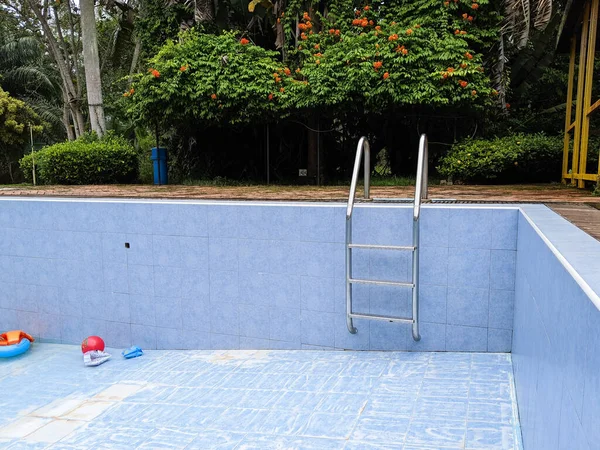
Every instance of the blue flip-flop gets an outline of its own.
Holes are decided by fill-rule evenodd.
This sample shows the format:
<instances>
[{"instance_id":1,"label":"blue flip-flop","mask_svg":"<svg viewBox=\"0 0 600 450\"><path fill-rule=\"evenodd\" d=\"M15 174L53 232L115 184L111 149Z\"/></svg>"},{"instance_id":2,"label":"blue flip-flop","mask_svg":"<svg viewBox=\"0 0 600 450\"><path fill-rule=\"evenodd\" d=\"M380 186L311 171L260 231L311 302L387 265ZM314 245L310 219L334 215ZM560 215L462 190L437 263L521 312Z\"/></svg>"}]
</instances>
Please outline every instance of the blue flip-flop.
<instances>
[{"instance_id":1,"label":"blue flip-flop","mask_svg":"<svg viewBox=\"0 0 600 450\"><path fill-rule=\"evenodd\" d=\"M124 350L123 350L122 354L124 358L129 359L141 356L143 355L143 352L141 348L137 346L133 346L128 349Z\"/></svg>"}]
</instances>

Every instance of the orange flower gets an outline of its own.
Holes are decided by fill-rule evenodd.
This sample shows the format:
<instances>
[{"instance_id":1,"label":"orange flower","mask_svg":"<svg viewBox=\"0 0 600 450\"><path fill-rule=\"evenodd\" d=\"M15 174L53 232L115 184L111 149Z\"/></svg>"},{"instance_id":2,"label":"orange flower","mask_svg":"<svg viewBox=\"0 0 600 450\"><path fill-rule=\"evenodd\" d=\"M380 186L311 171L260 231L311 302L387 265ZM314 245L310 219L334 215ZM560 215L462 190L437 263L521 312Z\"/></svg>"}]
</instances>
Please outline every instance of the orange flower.
<instances>
[{"instance_id":1,"label":"orange flower","mask_svg":"<svg viewBox=\"0 0 600 450\"><path fill-rule=\"evenodd\" d=\"M472 54L471 54L468 52L466 52L464 56L469 60L471 60L473 58Z\"/></svg>"},{"instance_id":2,"label":"orange flower","mask_svg":"<svg viewBox=\"0 0 600 450\"><path fill-rule=\"evenodd\" d=\"M375 27L375 30L380 31L381 29L381 25L380 27L379 25Z\"/></svg>"},{"instance_id":3,"label":"orange flower","mask_svg":"<svg viewBox=\"0 0 600 450\"><path fill-rule=\"evenodd\" d=\"M281 78L280 77L276 77L275 80L276 83L280 83L281 82Z\"/></svg>"},{"instance_id":4,"label":"orange flower","mask_svg":"<svg viewBox=\"0 0 600 450\"><path fill-rule=\"evenodd\" d=\"M373 63L373 66L375 70L377 70L381 68L383 64L382 63L381 61L377 61Z\"/></svg>"},{"instance_id":5,"label":"orange flower","mask_svg":"<svg viewBox=\"0 0 600 450\"><path fill-rule=\"evenodd\" d=\"M363 28L368 26L369 23L367 19L363 19L361 22L361 25Z\"/></svg>"},{"instance_id":6,"label":"orange flower","mask_svg":"<svg viewBox=\"0 0 600 450\"><path fill-rule=\"evenodd\" d=\"M302 50L303 48L300 44L298 47L298 50Z\"/></svg>"},{"instance_id":7,"label":"orange flower","mask_svg":"<svg viewBox=\"0 0 600 450\"><path fill-rule=\"evenodd\" d=\"M123 95L123 97L129 97L131 94L128 92L124 92Z\"/></svg>"},{"instance_id":8,"label":"orange flower","mask_svg":"<svg viewBox=\"0 0 600 450\"><path fill-rule=\"evenodd\" d=\"M329 34L332 35L335 33L335 29L329 29Z\"/></svg>"},{"instance_id":9,"label":"orange flower","mask_svg":"<svg viewBox=\"0 0 600 450\"><path fill-rule=\"evenodd\" d=\"M312 24L309 20L306 24L306 28L309 29L313 28L312 27Z\"/></svg>"},{"instance_id":10,"label":"orange flower","mask_svg":"<svg viewBox=\"0 0 600 450\"><path fill-rule=\"evenodd\" d=\"M465 63L461 63L460 66L462 69L466 69L467 68L467 64Z\"/></svg>"},{"instance_id":11,"label":"orange flower","mask_svg":"<svg viewBox=\"0 0 600 450\"><path fill-rule=\"evenodd\" d=\"M281 92L279 93L283 93L285 90L282 86L279 91Z\"/></svg>"},{"instance_id":12,"label":"orange flower","mask_svg":"<svg viewBox=\"0 0 600 450\"><path fill-rule=\"evenodd\" d=\"M380 47L380 45L379 44L375 44L376 49L379 49Z\"/></svg>"},{"instance_id":13,"label":"orange flower","mask_svg":"<svg viewBox=\"0 0 600 450\"><path fill-rule=\"evenodd\" d=\"M268 96L268 100L271 101L273 100L273 95L271 92Z\"/></svg>"},{"instance_id":14,"label":"orange flower","mask_svg":"<svg viewBox=\"0 0 600 450\"><path fill-rule=\"evenodd\" d=\"M473 3L471 7L472 7L472 9L476 10L480 7L479 6L477 3Z\"/></svg>"},{"instance_id":15,"label":"orange flower","mask_svg":"<svg viewBox=\"0 0 600 450\"><path fill-rule=\"evenodd\" d=\"M243 37L240 41L241 45L246 45L251 42L248 39L244 38Z\"/></svg>"},{"instance_id":16,"label":"orange flower","mask_svg":"<svg viewBox=\"0 0 600 450\"><path fill-rule=\"evenodd\" d=\"M300 30L304 30L306 29L306 25L302 23L300 23L299 25L298 23L298 27Z\"/></svg>"},{"instance_id":17,"label":"orange flower","mask_svg":"<svg viewBox=\"0 0 600 450\"><path fill-rule=\"evenodd\" d=\"M506 103L505 105L507 109L510 109L511 106L510 103Z\"/></svg>"},{"instance_id":18,"label":"orange flower","mask_svg":"<svg viewBox=\"0 0 600 450\"><path fill-rule=\"evenodd\" d=\"M413 30L411 29L407 29L406 32L407 35L409 35L413 34Z\"/></svg>"},{"instance_id":19,"label":"orange flower","mask_svg":"<svg viewBox=\"0 0 600 450\"><path fill-rule=\"evenodd\" d=\"M370 20L369 23L370 26L373 26L374 25L374 21L372 20Z\"/></svg>"},{"instance_id":20,"label":"orange flower","mask_svg":"<svg viewBox=\"0 0 600 450\"><path fill-rule=\"evenodd\" d=\"M460 30L456 29L454 32L455 35L459 35L460 34Z\"/></svg>"},{"instance_id":21,"label":"orange flower","mask_svg":"<svg viewBox=\"0 0 600 450\"><path fill-rule=\"evenodd\" d=\"M468 16L467 19L470 23L471 22L473 21L473 17L472 16Z\"/></svg>"},{"instance_id":22,"label":"orange flower","mask_svg":"<svg viewBox=\"0 0 600 450\"><path fill-rule=\"evenodd\" d=\"M388 37L388 41L393 41L398 40L398 35L396 34L394 34Z\"/></svg>"},{"instance_id":23,"label":"orange flower","mask_svg":"<svg viewBox=\"0 0 600 450\"><path fill-rule=\"evenodd\" d=\"M313 56L317 57L321 57L323 55L320 53L321 52L317 53Z\"/></svg>"},{"instance_id":24,"label":"orange flower","mask_svg":"<svg viewBox=\"0 0 600 450\"><path fill-rule=\"evenodd\" d=\"M442 72L442 77L443 79L447 79L448 75L446 72Z\"/></svg>"},{"instance_id":25,"label":"orange flower","mask_svg":"<svg viewBox=\"0 0 600 450\"><path fill-rule=\"evenodd\" d=\"M366 5L364 8L365 11L369 11L370 8L369 5Z\"/></svg>"},{"instance_id":26,"label":"orange flower","mask_svg":"<svg viewBox=\"0 0 600 450\"><path fill-rule=\"evenodd\" d=\"M135 91L134 88L132 88L129 90L129 94L132 95L133 95Z\"/></svg>"},{"instance_id":27,"label":"orange flower","mask_svg":"<svg viewBox=\"0 0 600 450\"><path fill-rule=\"evenodd\" d=\"M155 69L151 69L151 73L155 78L159 78L160 77L160 73L159 71Z\"/></svg>"},{"instance_id":28,"label":"orange flower","mask_svg":"<svg viewBox=\"0 0 600 450\"><path fill-rule=\"evenodd\" d=\"M212 95L211 93L211 98L212 100L216 100L217 98L217 96L214 92Z\"/></svg>"},{"instance_id":29,"label":"orange flower","mask_svg":"<svg viewBox=\"0 0 600 450\"><path fill-rule=\"evenodd\" d=\"M455 69L452 67L448 67L447 70L448 73L453 73Z\"/></svg>"},{"instance_id":30,"label":"orange flower","mask_svg":"<svg viewBox=\"0 0 600 450\"><path fill-rule=\"evenodd\" d=\"M403 55L407 55L408 54L408 50L405 48L403 48L401 52Z\"/></svg>"},{"instance_id":31,"label":"orange flower","mask_svg":"<svg viewBox=\"0 0 600 450\"><path fill-rule=\"evenodd\" d=\"M319 49L320 47L320 45L319 44L315 44L314 47L314 49Z\"/></svg>"},{"instance_id":32,"label":"orange flower","mask_svg":"<svg viewBox=\"0 0 600 450\"><path fill-rule=\"evenodd\" d=\"M301 70L299 69L301 68L297 68L295 71L295 73L299 74Z\"/></svg>"},{"instance_id":33,"label":"orange flower","mask_svg":"<svg viewBox=\"0 0 600 450\"><path fill-rule=\"evenodd\" d=\"M182 72L185 72L187 70L188 66L186 65L182 65L179 70Z\"/></svg>"},{"instance_id":34,"label":"orange flower","mask_svg":"<svg viewBox=\"0 0 600 450\"><path fill-rule=\"evenodd\" d=\"M309 19L310 21L310 17L307 12L304 12L303 15L303 19L308 21Z\"/></svg>"},{"instance_id":35,"label":"orange flower","mask_svg":"<svg viewBox=\"0 0 600 450\"><path fill-rule=\"evenodd\" d=\"M311 36L313 33L312 29L309 33Z\"/></svg>"},{"instance_id":36,"label":"orange flower","mask_svg":"<svg viewBox=\"0 0 600 450\"><path fill-rule=\"evenodd\" d=\"M464 13L462 16L463 19L467 19L468 15L467 13Z\"/></svg>"},{"instance_id":37,"label":"orange flower","mask_svg":"<svg viewBox=\"0 0 600 450\"><path fill-rule=\"evenodd\" d=\"M493 88L491 92L492 94L492 95L496 96L498 95L498 91L494 89Z\"/></svg>"},{"instance_id":38,"label":"orange flower","mask_svg":"<svg viewBox=\"0 0 600 450\"><path fill-rule=\"evenodd\" d=\"M448 2L450 1L445 1L444 4L445 7L448 7L450 3Z\"/></svg>"},{"instance_id":39,"label":"orange flower","mask_svg":"<svg viewBox=\"0 0 600 450\"><path fill-rule=\"evenodd\" d=\"M338 29L335 30L335 35L338 36L340 35L340 30Z\"/></svg>"},{"instance_id":40,"label":"orange flower","mask_svg":"<svg viewBox=\"0 0 600 450\"><path fill-rule=\"evenodd\" d=\"M417 29L421 28L421 25L418 24L413 27Z\"/></svg>"},{"instance_id":41,"label":"orange flower","mask_svg":"<svg viewBox=\"0 0 600 450\"><path fill-rule=\"evenodd\" d=\"M361 12L360 8L359 10L356 10L355 13L356 16L360 16Z\"/></svg>"},{"instance_id":42,"label":"orange flower","mask_svg":"<svg viewBox=\"0 0 600 450\"><path fill-rule=\"evenodd\" d=\"M471 92L472 96L474 96L478 93L477 92L476 90L472 90Z\"/></svg>"},{"instance_id":43,"label":"orange flower","mask_svg":"<svg viewBox=\"0 0 600 450\"><path fill-rule=\"evenodd\" d=\"M398 45L395 50L398 53L402 51L405 47L403 46Z\"/></svg>"},{"instance_id":44,"label":"orange flower","mask_svg":"<svg viewBox=\"0 0 600 450\"><path fill-rule=\"evenodd\" d=\"M356 26L360 26L361 22L361 20L359 19L355 19L352 21L352 25Z\"/></svg>"},{"instance_id":45,"label":"orange flower","mask_svg":"<svg viewBox=\"0 0 600 450\"><path fill-rule=\"evenodd\" d=\"M315 64L319 65L320 64L320 60L318 58L315 62Z\"/></svg>"},{"instance_id":46,"label":"orange flower","mask_svg":"<svg viewBox=\"0 0 600 450\"><path fill-rule=\"evenodd\" d=\"M459 84L462 88L466 88L466 87L468 84L468 82L463 80L459 80Z\"/></svg>"},{"instance_id":47,"label":"orange flower","mask_svg":"<svg viewBox=\"0 0 600 450\"><path fill-rule=\"evenodd\" d=\"M277 18L277 23L280 24L281 23L281 19L279 18Z\"/></svg>"},{"instance_id":48,"label":"orange flower","mask_svg":"<svg viewBox=\"0 0 600 450\"><path fill-rule=\"evenodd\" d=\"M396 22L392 21L394 22L391 22L391 25L394 26L396 25Z\"/></svg>"},{"instance_id":49,"label":"orange flower","mask_svg":"<svg viewBox=\"0 0 600 450\"><path fill-rule=\"evenodd\" d=\"M466 35L467 33L468 32L463 30L459 33L462 35Z\"/></svg>"},{"instance_id":50,"label":"orange flower","mask_svg":"<svg viewBox=\"0 0 600 450\"><path fill-rule=\"evenodd\" d=\"M308 39L308 37L305 33L301 33L301 39L304 40Z\"/></svg>"},{"instance_id":51,"label":"orange flower","mask_svg":"<svg viewBox=\"0 0 600 450\"><path fill-rule=\"evenodd\" d=\"M285 75L289 76L291 75L291 71L290 69L286 67L284 70Z\"/></svg>"},{"instance_id":52,"label":"orange flower","mask_svg":"<svg viewBox=\"0 0 600 450\"><path fill-rule=\"evenodd\" d=\"M389 73L387 72L386 71L383 75L383 79L385 80L389 78Z\"/></svg>"}]
</instances>

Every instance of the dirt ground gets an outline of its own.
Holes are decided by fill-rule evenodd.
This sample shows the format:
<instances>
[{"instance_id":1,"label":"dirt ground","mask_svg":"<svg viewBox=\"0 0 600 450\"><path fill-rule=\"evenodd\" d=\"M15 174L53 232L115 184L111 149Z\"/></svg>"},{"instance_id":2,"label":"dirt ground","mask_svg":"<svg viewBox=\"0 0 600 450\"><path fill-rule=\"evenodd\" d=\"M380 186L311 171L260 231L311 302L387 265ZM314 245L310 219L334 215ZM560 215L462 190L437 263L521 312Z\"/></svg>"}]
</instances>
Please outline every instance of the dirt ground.
<instances>
[{"instance_id":1,"label":"dirt ground","mask_svg":"<svg viewBox=\"0 0 600 450\"><path fill-rule=\"evenodd\" d=\"M304 201L346 201L348 194L349 186L330 186L326 187L262 185L256 186L195 186L173 185L166 186L134 185L57 186L47 186L37 187L20 185L0 187L0 196L86 197L103 198L201 199L214 199ZM540 185L510 185L488 186L465 185L445 186L432 186L428 189L430 198L488 202L500 201L505 202L574 203L600 203L600 197L592 196L590 192L556 184L542 184ZM401 198L414 196L414 187L386 186L372 186L370 197Z\"/></svg>"}]
</instances>

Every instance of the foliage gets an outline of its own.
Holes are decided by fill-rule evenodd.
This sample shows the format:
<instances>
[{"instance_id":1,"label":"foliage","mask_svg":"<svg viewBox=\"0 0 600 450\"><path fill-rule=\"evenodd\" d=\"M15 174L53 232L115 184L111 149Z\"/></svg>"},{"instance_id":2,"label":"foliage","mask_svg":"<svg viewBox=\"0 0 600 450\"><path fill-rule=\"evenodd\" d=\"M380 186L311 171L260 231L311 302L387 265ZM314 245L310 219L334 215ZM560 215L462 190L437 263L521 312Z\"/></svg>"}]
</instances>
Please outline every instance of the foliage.
<instances>
[{"instance_id":1,"label":"foliage","mask_svg":"<svg viewBox=\"0 0 600 450\"><path fill-rule=\"evenodd\" d=\"M34 111L23 102L12 97L0 87L0 149L22 145L28 139L28 124L32 122L34 134L42 131L43 127L41 125L39 117L34 113Z\"/></svg>"},{"instance_id":2,"label":"foliage","mask_svg":"<svg viewBox=\"0 0 600 450\"><path fill-rule=\"evenodd\" d=\"M312 18L305 12L298 26L299 46L289 49L286 61L281 62L278 53L267 50L232 32L215 35L189 31L181 34L178 42L168 41L149 63L149 71L140 76L132 91L123 95L134 102L129 112L139 121L209 125L263 122L269 118L278 118L308 109L341 113L371 111L381 113L396 107L421 105L478 108L490 104L493 93L488 76L484 73L482 52L490 46L497 33L498 16L493 12L484 12L489 0L446 2L439 0L428 0L416 6L412 1L391 8L379 2L360 10L345 8L326 17ZM313 32L318 20L320 31Z\"/></svg>"},{"instance_id":3,"label":"foliage","mask_svg":"<svg viewBox=\"0 0 600 450\"><path fill-rule=\"evenodd\" d=\"M449 153L442 159L438 170L441 175L459 181L466 182L470 181L519 182L537 182L555 180L561 169L563 145L562 138L558 136L548 136L542 133L537 134L517 134L500 138L488 139L468 139L454 145Z\"/></svg>"},{"instance_id":4,"label":"foliage","mask_svg":"<svg viewBox=\"0 0 600 450\"><path fill-rule=\"evenodd\" d=\"M30 182L34 157L38 182L45 184L91 184L128 183L136 181L138 176L138 157L133 147L125 140L110 133L101 139L97 138L95 134L87 134L74 141L59 143L44 148L33 155L29 154L22 158L20 164L23 172Z\"/></svg>"}]
</instances>

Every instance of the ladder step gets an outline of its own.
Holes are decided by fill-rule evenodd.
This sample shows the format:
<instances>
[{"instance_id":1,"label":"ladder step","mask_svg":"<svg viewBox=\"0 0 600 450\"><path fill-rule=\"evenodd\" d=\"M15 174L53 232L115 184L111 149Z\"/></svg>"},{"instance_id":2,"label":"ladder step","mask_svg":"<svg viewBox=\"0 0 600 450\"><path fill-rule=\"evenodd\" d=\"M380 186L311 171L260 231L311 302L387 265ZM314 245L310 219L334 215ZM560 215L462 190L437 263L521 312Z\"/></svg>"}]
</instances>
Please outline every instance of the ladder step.
<instances>
[{"instance_id":1,"label":"ladder step","mask_svg":"<svg viewBox=\"0 0 600 450\"><path fill-rule=\"evenodd\" d=\"M376 320L380 320L390 322L409 323L413 323L413 319L411 318L392 316L381 316L372 314L364 313L352 313L348 315L353 318L364 319Z\"/></svg>"},{"instance_id":2,"label":"ladder step","mask_svg":"<svg viewBox=\"0 0 600 450\"><path fill-rule=\"evenodd\" d=\"M413 246L404 246L382 245L359 244L358 244L349 244L348 247L351 248L375 249L391 250L414 251L415 247Z\"/></svg>"},{"instance_id":3,"label":"ladder step","mask_svg":"<svg viewBox=\"0 0 600 450\"><path fill-rule=\"evenodd\" d=\"M377 280L357 279L351 279L347 280L351 283L364 284L385 285L414 288L414 284L407 282L402 282Z\"/></svg>"}]
</instances>

